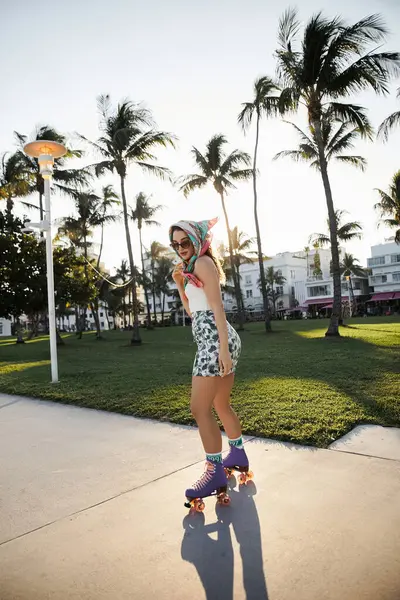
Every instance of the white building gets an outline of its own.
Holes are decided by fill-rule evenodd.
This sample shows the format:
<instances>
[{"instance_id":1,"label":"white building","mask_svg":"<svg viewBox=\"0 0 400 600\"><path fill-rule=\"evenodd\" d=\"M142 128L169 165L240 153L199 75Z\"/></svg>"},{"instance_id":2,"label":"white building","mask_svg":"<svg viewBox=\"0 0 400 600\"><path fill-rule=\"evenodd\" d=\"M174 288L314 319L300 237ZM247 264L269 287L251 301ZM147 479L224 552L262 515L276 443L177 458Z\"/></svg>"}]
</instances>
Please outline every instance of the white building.
<instances>
[{"instance_id":1,"label":"white building","mask_svg":"<svg viewBox=\"0 0 400 600\"><path fill-rule=\"evenodd\" d=\"M371 247L371 258L368 259L368 267L373 271L369 278L369 285L373 287L374 293L371 300L378 303L384 303L390 306L399 306L400 294L400 246L391 240L386 243L377 245Z\"/></svg>"},{"instance_id":2,"label":"white building","mask_svg":"<svg viewBox=\"0 0 400 600\"><path fill-rule=\"evenodd\" d=\"M307 276L304 282L296 282L296 294L299 299L301 298L301 306L305 308L320 312L322 309L327 315L327 311L332 308L333 302L333 279L331 275L331 253L330 249L319 249L311 249L307 254L308 267L307 268ZM367 276L363 277L351 276L351 283L355 301L359 304L358 300L365 299L369 293ZM350 297L351 292L349 282L343 277L342 284L342 303L349 305L352 300ZM344 249L342 247L339 252L344 253ZM319 259L315 260L318 255Z\"/></svg>"},{"instance_id":3,"label":"white building","mask_svg":"<svg viewBox=\"0 0 400 600\"><path fill-rule=\"evenodd\" d=\"M10 336L11 334L11 320L3 318L0 318L0 337Z\"/></svg>"},{"instance_id":4,"label":"white building","mask_svg":"<svg viewBox=\"0 0 400 600\"><path fill-rule=\"evenodd\" d=\"M274 271L285 279L281 285L274 284L274 289L277 307L282 310L293 308L296 304L295 299L300 303L300 299L296 297L296 281L305 281L307 272L307 262L305 256L301 256L301 253L287 252L283 252L273 257L264 260L264 271L266 272L269 267L273 267ZM262 310L263 306L262 294L259 285L260 273L258 260L256 259L251 263L241 265L240 270L241 280L240 282L245 306L247 309ZM228 298L227 301L231 301L236 307L236 301Z\"/></svg>"}]
</instances>

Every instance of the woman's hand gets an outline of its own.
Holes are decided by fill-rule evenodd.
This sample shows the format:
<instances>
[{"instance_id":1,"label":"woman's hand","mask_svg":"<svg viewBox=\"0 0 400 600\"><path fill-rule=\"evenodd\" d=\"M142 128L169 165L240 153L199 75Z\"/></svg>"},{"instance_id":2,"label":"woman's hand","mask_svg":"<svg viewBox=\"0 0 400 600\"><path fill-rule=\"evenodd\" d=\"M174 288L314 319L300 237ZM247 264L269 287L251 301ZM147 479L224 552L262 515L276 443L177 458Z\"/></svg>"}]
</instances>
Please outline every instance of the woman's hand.
<instances>
[{"instance_id":1,"label":"woman's hand","mask_svg":"<svg viewBox=\"0 0 400 600\"><path fill-rule=\"evenodd\" d=\"M229 350L222 350L219 355L219 361L220 373L221 377L225 377L226 375L230 374L231 370L232 370L233 364Z\"/></svg>"},{"instance_id":2,"label":"woman's hand","mask_svg":"<svg viewBox=\"0 0 400 600\"><path fill-rule=\"evenodd\" d=\"M184 278L182 273L184 267L183 263L178 263L175 267L173 273L172 272L172 277L177 286L183 288L184 286Z\"/></svg>"}]
</instances>

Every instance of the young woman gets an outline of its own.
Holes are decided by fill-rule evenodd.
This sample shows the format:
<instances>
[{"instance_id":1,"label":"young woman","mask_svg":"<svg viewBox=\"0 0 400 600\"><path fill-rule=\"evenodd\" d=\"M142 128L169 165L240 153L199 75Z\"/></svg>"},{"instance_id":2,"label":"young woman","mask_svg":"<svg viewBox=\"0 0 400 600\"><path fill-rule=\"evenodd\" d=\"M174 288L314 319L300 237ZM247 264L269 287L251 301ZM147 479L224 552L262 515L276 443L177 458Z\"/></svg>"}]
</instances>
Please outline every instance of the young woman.
<instances>
[{"instance_id":1,"label":"young woman","mask_svg":"<svg viewBox=\"0 0 400 600\"><path fill-rule=\"evenodd\" d=\"M226 320L219 283L225 278L221 266L210 247L212 237L210 230L216 223L217 219L199 222L181 221L171 226L170 231L171 246L178 255L182 262L177 265L173 274L185 310L192 319L192 330L198 349L194 363L193 372L191 400L191 411L197 423L206 455L206 469L200 479L190 488L186 490L187 506L202 510L205 506L199 499L216 494L220 502L229 503L229 499L226 494L227 484L226 472L236 470L241 472L241 482L244 482L253 475L248 471L249 463L243 445L240 422L230 403L230 396L234 380L234 375L241 349L241 341L236 331ZM228 456L222 461L222 435L211 408L214 407L229 438L230 451Z\"/></svg>"}]
</instances>

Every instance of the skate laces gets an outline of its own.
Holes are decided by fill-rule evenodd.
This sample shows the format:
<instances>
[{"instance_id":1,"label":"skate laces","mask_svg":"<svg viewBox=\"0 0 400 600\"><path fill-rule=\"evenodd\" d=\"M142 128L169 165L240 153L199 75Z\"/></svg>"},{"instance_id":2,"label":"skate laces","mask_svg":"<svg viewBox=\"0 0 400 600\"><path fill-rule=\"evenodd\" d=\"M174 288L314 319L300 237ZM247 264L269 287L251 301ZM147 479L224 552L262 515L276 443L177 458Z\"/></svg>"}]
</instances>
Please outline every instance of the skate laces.
<instances>
[{"instance_id":1,"label":"skate laces","mask_svg":"<svg viewBox=\"0 0 400 600\"><path fill-rule=\"evenodd\" d=\"M206 469L200 478L194 483L193 488L193 489L197 490L208 484L211 480L215 472L215 467L212 463L207 461L206 464Z\"/></svg>"}]
</instances>

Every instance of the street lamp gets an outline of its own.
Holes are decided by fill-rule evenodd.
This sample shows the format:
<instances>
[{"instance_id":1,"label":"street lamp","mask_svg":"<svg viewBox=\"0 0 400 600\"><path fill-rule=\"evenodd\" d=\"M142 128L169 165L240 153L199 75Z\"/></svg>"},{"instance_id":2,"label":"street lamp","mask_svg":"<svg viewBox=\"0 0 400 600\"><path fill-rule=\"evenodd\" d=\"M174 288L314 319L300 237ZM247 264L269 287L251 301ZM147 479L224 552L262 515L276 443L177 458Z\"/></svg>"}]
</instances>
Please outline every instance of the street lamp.
<instances>
[{"instance_id":1,"label":"street lamp","mask_svg":"<svg viewBox=\"0 0 400 600\"><path fill-rule=\"evenodd\" d=\"M50 182L53 171L54 159L62 156L66 154L66 149L61 143L50 141L41 140L25 144L24 151L27 155L38 159L41 174L44 180L45 210L45 219L39 223L39 229L46 232L46 260L47 280L48 302L50 345L51 371L52 383L58 383L58 377L57 346L56 333L54 283L52 240L51 215L50 192Z\"/></svg>"}]
</instances>

